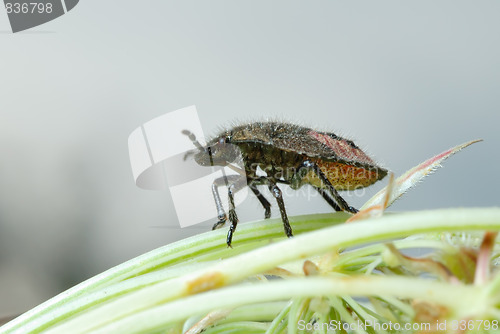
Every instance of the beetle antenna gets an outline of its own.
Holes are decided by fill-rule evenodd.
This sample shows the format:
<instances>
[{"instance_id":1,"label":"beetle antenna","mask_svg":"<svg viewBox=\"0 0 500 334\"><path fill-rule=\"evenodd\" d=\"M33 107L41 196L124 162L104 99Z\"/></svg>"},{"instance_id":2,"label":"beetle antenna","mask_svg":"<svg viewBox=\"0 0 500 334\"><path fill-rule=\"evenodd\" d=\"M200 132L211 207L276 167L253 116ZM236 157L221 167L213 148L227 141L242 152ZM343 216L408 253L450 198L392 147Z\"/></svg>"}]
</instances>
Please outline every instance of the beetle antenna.
<instances>
[{"instance_id":1,"label":"beetle antenna","mask_svg":"<svg viewBox=\"0 0 500 334\"><path fill-rule=\"evenodd\" d=\"M201 151L205 151L205 149L199 142L196 138L196 137L191 131L187 130L182 130L182 134L187 135L188 137L197 148Z\"/></svg>"}]
</instances>

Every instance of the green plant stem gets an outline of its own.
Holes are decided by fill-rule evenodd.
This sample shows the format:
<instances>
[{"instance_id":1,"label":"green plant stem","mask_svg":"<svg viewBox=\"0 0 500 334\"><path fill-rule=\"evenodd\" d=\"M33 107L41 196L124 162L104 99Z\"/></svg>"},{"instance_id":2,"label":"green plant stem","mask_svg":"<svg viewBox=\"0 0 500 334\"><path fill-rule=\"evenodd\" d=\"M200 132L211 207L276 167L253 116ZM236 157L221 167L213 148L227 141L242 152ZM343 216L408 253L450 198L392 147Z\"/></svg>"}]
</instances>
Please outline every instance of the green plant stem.
<instances>
[{"instance_id":1,"label":"green plant stem","mask_svg":"<svg viewBox=\"0 0 500 334\"><path fill-rule=\"evenodd\" d=\"M157 329L172 322L182 320L186 312L197 314L202 314L214 309L222 309L265 301L285 300L291 297L317 297L325 295L339 295L346 294L356 296L372 295L376 296L387 295L403 298L420 298L446 306L454 310L466 310L467 313L458 315L463 316L482 311L484 300L478 297L480 288L475 286L456 286L434 281L426 281L418 278L396 277L356 277L342 278L309 277L305 278L296 278L256 285L234 286L211 291L188 297L142 311L111 323L96 330L93 334L121 333L125 332L132 333ZM456 294L461 296L460 301L455 298ZM234 296L238 296L237 300Z\"/></svg>"},{"instance_id":2,"label":"green plant stem","mask_svg":"<svg viewBox=\"0 0 500 334\"><path fill-rule=\"evenodd\" d=\"M57 323L72 315L122 294L148 284L143 274L178 264L188 264L200 259L206 260L223 258L237 255L249 245L256 247L262 246L262 240L269 242L269 239L284 239L282 223L280 219L271 219L263 221L240 225L236 235L233 249L228 249L225 243L227 230L221 229L197 235L159 248L123 263L91 278L67 290L23 314L0 328L0 333L37 333L53 324ZM294 225L294 230L297 235L305 232L345 221L348 215L343 213L291 217L291 221ZM137 281L137 285L122 290L113 286L118 282L141 275L141 279Z\"/></svg>"},{"instance_id":3,"label":"green plant stem","mask_svg":"<svg viewBox=\"0 0 500 334\"><path fill-rule=\"evenodd\" d=\"M198 292L202 289L213 289L240 281L249 276L264 272L284 263L319 254L341 247L346 247L407 236L411 234L450 231L479 230L500 230L500 209L492 208L490 209L462 209L426 211L406 213L331 227L301 235L290 239L268 245L224 260L208 268L202 269L186 275L146 287L117 298L99 307L87 311L75 318L54 328L50 333L79 333L94 329L102 328L108 324L111 326L118 321L123 321L159 304ZM405 289L412 290L417 287L406 286ZM211 285L202 287L206 281ZM341 290L340 294L350 294ZM268 298L262 294L260 298ZM293 296L293 290L288 293ZM207 303L213 308L213 303ZM238 299L242 297L238 293Z\"/></svg>"}]
</instances>

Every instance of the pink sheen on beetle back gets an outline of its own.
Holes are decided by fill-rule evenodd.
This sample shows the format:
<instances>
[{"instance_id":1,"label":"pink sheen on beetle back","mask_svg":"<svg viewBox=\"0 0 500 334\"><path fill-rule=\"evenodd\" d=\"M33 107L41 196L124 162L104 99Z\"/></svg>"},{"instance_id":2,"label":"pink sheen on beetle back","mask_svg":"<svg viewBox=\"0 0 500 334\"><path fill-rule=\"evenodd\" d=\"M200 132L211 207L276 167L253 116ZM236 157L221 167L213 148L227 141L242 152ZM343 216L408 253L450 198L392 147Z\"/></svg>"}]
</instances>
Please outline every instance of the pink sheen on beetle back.
<instances>
[{"instance_id":1,"label":"pink sheen on beetle back","mask_svg":"<svg viewBox=\"0 0 500 334\"><path fill-rule=\"evenodd\" d=\"M374 161L369 157L361 150L359 148L355 147L344 139L336 139L326 134L319 133L313 130L309 130L308 134L331 149L339 158L348 162L357 162L371 165L375 165Z\"/></svg>"}]
</instances>

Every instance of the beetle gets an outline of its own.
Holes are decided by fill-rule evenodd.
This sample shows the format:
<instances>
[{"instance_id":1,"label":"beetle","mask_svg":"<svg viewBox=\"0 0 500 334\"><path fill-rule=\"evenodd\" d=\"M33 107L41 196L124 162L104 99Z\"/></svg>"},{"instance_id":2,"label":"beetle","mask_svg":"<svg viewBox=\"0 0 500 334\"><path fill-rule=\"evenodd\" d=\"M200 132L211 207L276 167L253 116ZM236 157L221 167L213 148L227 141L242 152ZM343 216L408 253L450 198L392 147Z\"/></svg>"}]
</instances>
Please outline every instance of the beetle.
<instances>
[{"instance_id":1,"label":"beetle","mask_svg":"<svg viewBox=\"0 0 500 334\"><path fill-rule=\"evenodd\" d=\"M234 204L234 193L246 186L250 188L265 210L265 218L271 218L271 205L256 186L266 185L277 202L287 237L292 237L293 233L286 212L282 194L278 184L285 184L296 190L307 184L315 188L335 211L346 211L354 214L358 211L344 200L337 191L352 190L369 186L387 175L387 169L380 167L352 141L338 136L330 132L324 132L293 124L272 121L248 123L224 130L204 146L199 143L194 135L187 130L183 131L197 147L196 151L188 152L185 157L192 154L197 164L204 166L233 166L236 162L242 165L238 172L246 177L226 176L214 180L212 190L217 210L218 221L214 224L213 229L221 228L229 218L230 224L226 242L230 248L238 220ZM229 215L225 213L218 191L218 187L227 185L229 204Z\"/></svg>"}]
</instances>

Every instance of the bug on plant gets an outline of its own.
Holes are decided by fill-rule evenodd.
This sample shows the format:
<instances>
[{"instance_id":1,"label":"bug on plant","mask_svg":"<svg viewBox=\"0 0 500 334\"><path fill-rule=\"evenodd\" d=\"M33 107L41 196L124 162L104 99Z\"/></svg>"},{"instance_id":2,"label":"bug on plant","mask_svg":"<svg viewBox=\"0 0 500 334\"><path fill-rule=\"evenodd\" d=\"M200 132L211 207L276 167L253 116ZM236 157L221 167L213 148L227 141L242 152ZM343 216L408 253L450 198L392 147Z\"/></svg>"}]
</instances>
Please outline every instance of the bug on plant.
<instances>
[{"instance_id":1,"label":"bug on plant","mask_svg":"<svg viewBox=\"0 0 500 334\"><path fill-rule=\"evenodd\" d=\"M202 146L191 132L184 130L198 150L185 155L193 154L196 162L203 166L231 166L238 161L243 167L238 170L245 177L232 176L222 177L213 181L212 190L218 213L218 220L213 229L223 226L228 218L231 224L227 237L227 245L231 246L232 238L238 222L234 204L234 193L246 186L250 188L265 209L265 218L270 218L271 205L258 189L258 185L267 185L279 208L286 235L291 238L293 234L286 212L281 190L277 183L289 185L293 189L298 189L307 183L319 192L334 210L356 213L356 209L351 206L339 195L338 190L352 190L368 186L387 176L387 170L379 166L351 141L340 137L332 133L323 132L296 125L277 122L255 122L234 127L226 130L208 142L206 146ZM225 213L217 188L224 185L228 187L229 215Z\"/></svg>"}]
</instances>

